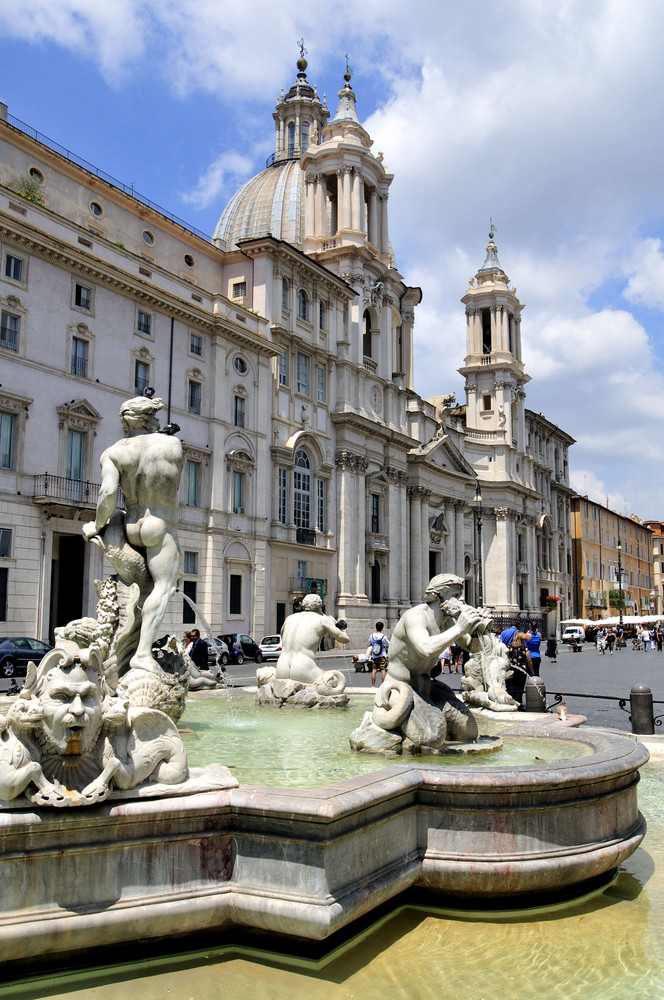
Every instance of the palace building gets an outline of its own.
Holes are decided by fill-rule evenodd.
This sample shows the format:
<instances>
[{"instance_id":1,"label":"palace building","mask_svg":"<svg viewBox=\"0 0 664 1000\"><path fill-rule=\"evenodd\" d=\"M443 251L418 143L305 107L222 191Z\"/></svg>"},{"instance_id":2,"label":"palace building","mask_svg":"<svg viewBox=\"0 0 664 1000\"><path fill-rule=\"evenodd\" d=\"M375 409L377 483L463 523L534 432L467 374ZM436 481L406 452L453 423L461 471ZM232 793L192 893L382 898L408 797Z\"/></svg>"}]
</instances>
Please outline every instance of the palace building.
<instances>
[{"instance_id":1,"label":"palace building","mask_svg":"<svg viewBox=\"0 0 664 1000\"><path fill-rule=\"evenodd\" d=\"M80 525L93 516L98 489L100 453L122 434L117 412L124 398L151 389L164 400L164 420L178 423L187 459L180 492L181 590L216 632L275 633L306 592L318 591L328 612L347 620L353 644L361 646L378 618L390 629L409 605L420 601L430 575L451 571L466 580L467 599L508 615L549 610L558 620L572 613L572 564L568 451L573 438L525 405L527 376L521 354L521 306L490 237L484 261L461 298L466 310L465 403L457 406L443 358L430 359L440 372L440 395L426 400L416 393L413 360L415 312L424 292L403 281L389 237L389 190L392 178L359 119L349 73L345 76L334 115L318 97L301 58L295 82L274 108L275 151L265 168L230 199L210 240L7 114L0 121L0 432L0 615L5 633L48 638L57 624L95 610L95 581L105 574L101 550L82 541ZM178 596L170 605L165 626L179 632L194 615L188 600Z\"/></svg>"}]
</instances>

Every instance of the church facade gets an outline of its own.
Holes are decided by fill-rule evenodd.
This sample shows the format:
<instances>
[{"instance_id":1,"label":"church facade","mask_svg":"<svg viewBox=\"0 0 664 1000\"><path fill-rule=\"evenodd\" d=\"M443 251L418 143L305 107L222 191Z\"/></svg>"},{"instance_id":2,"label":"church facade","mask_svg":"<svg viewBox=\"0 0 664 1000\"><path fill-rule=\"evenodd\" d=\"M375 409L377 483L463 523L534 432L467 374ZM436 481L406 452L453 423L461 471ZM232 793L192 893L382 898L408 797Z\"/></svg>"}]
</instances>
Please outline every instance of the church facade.
<instances>
[{"instance_id":1,"label":"church facade","mask_svg":"<svg viewBox=\"0 0 664 1000\"><path fill-rule=\"evenodd\" d=\"M568 451L573 438L525 406L526 375L521 355L521 307L490 238L484 261L462 298L466 311L465 402L460 406L441 384L441 396L425 400L414 391L413 340L420 288L408 286L399 272L388 233L390 176L358 116L348 73L333 116L307 79L305 60L299 60L297 80L274 108L275 152L267 166L229 201L210 241L32 134L8 115L0 124L1 357L0 608L5 632L48 637L56 623L95 610L94 580L104 574L100 551L80 541L80 528L96 503L99 454L120 435L117 415L122 399L151 387L164 400L164 415L179 425L187 459L179 503L183 595L171 601L166 625L177 631L192 619L191 600L214 632L274 633L307 592L318 591L330 613L347 620L353 645L361 646L378 618L391 628L405 608L421 600L427 580L440 571L462 576L469 601L482 602L504 615L550 613L549 625L572 611Z\"/></svg>"}]
</instances>

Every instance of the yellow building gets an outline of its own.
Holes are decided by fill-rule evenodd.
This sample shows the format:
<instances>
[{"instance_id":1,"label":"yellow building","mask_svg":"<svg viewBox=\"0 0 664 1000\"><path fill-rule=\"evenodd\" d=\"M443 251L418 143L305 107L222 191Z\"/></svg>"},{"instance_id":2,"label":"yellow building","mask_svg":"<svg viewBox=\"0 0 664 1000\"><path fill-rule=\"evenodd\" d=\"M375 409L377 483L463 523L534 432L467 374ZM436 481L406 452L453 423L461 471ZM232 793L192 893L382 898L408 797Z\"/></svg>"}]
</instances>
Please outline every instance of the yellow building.
<instances>
[{"instance_id":1,"label":"yellow building","mask_svg":"<svg viewBox=\"0 0 664 1000\"><path fill-rule=\"evenodd\" d=\"M593 620L614 616L619 613L620 592L622 588L623 615L656 614L655 597L653 590L653 530L634 515L624 516L583 496L574 496L571 501L574 593L575 615Z\"/></svg>"}]
</instances>

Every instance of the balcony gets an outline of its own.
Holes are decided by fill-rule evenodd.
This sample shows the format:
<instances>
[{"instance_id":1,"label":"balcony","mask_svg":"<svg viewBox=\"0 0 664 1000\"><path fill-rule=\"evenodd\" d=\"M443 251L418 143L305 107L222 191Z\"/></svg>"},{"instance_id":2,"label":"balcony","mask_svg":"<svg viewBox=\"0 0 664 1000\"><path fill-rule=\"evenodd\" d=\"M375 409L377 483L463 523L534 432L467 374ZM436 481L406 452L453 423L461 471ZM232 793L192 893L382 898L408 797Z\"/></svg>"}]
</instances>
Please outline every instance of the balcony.
<instances>
[{"instance_id":1,"label":"balcony","mask_svg":"<svg viewBox=\"0 0 664 1000\"><path fill-rule=\"evenodd\" d=\"M315 529L299 527L296 530L296 543L300 545L307 545L316 546L316 533Z\"/></svg>"},{"instance_id":2,"label":"balcony","mask_svg":"<svg viewBox=\"0 0 664 1000\"><path fill-rule=\"evenodd\" d=\"M0 326L0 347L17 352L18 350L18 330L12 327L4 326Z\"/></svg>"},{"instance_id":3,"label":"balcony","mask_svg":"<svg viewBox=\"0 0 664 1000\"><path fill-rule=\"evenodd\" d=\"M100 484L88 481L77 480L45 473L34 477L33 492L33 499L37 504L51 508L54 513L60 513L66 516L81 508L92 510L96 509L100 488ZM126 509L126 501L122 491L118 490L116 506L121 509Z\"/></svg>"},{"instance_id":4,"label":"balcony","mask_svg":"<svg viewBox=\"0 0 664 1000\"><path fill-rule=\"evenodd\" d=\"M366 546L367 550L372 551L378 550L385 551L389 551L389 540L386 534L375 532L366 532Z\"/></svg>"}]
</instances>

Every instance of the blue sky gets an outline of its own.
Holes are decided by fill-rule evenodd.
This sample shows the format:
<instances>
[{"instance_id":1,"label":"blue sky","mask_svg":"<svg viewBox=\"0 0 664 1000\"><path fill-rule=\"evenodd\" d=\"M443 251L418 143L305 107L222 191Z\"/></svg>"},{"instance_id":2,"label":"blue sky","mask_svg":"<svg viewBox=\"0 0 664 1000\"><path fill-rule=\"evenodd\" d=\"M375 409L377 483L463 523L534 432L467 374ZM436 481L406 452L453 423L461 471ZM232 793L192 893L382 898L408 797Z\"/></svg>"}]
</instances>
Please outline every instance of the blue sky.
<instances>
[{"instance_id":1,"label":"blue sky","mask_svg":"<svg viewBox=\"0 0 664 1000\"><path fill-rule=\"evenodd\" d=\"M458 373L465 347L464 314L459 300L483 260L490 216L496 224L500 260L523 303L524 360L531 376L526 403L578 438L570 460L574 487L619 510L645 517L664 517L661 469L664 465L664 131L662 125L664 5L655 0L520 0L453 2L449 0L378 0L322 2L288 10L265 0L22 0L21 6L0 0L0 55L4 72L0 97L19 118L204 231L211 233L226 201L242 182L260 170L273 147L272 111L280 90L294 82L298 39L304 35L310 78L334 109L348 52L360 116L395 176L390 195L390 229L400 271L425 294L416 319L416 387L423 395L463 391Z\"/></svg>"}]
</instances>

